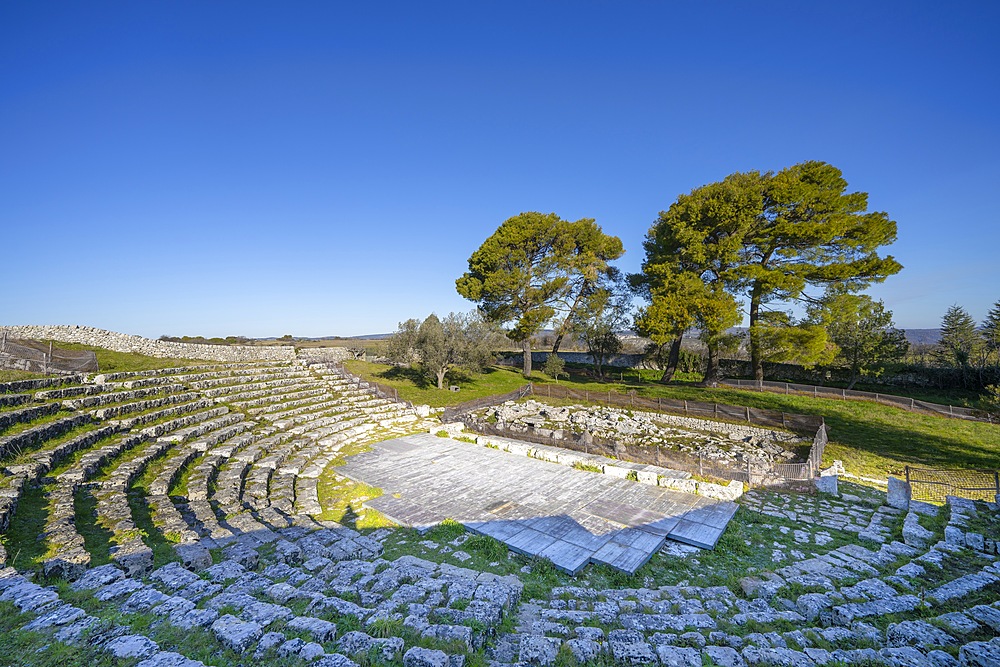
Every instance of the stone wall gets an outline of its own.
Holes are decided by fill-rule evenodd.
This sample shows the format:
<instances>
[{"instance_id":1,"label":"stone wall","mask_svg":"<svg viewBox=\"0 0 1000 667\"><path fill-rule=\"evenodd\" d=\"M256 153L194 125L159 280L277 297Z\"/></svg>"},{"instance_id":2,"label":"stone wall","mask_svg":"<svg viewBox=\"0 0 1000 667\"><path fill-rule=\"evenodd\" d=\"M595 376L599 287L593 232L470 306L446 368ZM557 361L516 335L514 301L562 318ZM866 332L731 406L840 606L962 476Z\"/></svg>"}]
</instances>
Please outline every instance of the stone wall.
<instances>
[{"instance_id":1,"label":"stone wall","mask_svg":"<svg viewBox=\"0 0 1000 667\"><path fill-rule=\"evenodd\" d=\"M337 347L309 348L302 348L298 350L298 358L308 362L328 362L339 363L352 358L348 348L336 346Z\"/></svg>"},{"instance_id":2,"label":"stone wall","mask_svg":"<svg viewBox=\"0 0 1000 667\"><path fill-rule=\"evenodd\" d=\"M6 333L9 338L20 339L48 340L89 345L120 352L141 354L152 357L196 359L225 362L295 360L295 349L290 346L269 346L265 347L192 344L154 340L134 335L124 334L86 326L46 325L29 326L0 326L0 335Z\"/></svg>"}]
</instances>

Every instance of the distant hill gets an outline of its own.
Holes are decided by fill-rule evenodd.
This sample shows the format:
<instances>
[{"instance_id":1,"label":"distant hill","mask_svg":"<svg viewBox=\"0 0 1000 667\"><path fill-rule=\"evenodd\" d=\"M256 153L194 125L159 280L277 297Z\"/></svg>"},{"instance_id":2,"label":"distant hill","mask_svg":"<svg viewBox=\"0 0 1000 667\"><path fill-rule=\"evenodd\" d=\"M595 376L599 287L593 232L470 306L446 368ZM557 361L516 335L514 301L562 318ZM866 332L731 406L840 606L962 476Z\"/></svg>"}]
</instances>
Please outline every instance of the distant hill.
<instances>
[{"instance_id":1,"label":"distant hill","mask_svg":"<svg viewBox=\"0 0 1000 667\"><path fill-rule=\"evenodd\" d=\"M934 345L940 340L940 329L934 329L904 329L905 336L910 343L916 345Z\"/></svg>"},{"instance_id":2,"label":"distant hill","mask_svg":"<svg viewBox=\"0 0 1000 667\"><path fill-rule=\"evenodd\" d=\"M295 336L293 340L302 341L316 341L339 340L379 340L388 338L394 334L389 333L383 334L372 334L353 336L348 337L338 336L306 337ZM253 340L269 341L279 340L279 337L261 337Z\"/></svg>"}]
</instances>

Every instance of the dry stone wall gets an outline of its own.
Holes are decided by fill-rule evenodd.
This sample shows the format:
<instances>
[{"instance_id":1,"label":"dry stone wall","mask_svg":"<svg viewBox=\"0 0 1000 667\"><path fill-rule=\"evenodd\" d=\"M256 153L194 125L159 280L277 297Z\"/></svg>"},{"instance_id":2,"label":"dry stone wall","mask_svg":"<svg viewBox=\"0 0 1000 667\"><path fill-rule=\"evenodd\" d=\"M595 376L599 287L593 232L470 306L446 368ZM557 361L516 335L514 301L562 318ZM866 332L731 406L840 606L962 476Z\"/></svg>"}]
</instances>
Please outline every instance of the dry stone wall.
<instances>
[{"instance_id":1,"label":"dry stone wall","mask_svg":"<svg viewBox=\"0 0 1000 667\"><path fill-rule=\"evenodd\" d=\"M322 348L303 348L298 351L298 357L308 363L319 363L326 362L339 363L352 358L350 351L345 347L324 347Z\"/></svg>"},{"instance_id":2,"label":"dry stone wall","mask_svg":"<svg viewBox=\"0 0 1000 667\"><path fill-rule=\"evenodd\" d=\"M199 359L223 362L268 361L291 360L295 358L295 349L290 346L270 346L266 347L193 344L154 340L135 335L124 334L86 326L49 325L0 326L0 334L6 333L8 338L44 340L91 345L120 352L137 353L153 357Z\"/></svg>"}]
</instances>

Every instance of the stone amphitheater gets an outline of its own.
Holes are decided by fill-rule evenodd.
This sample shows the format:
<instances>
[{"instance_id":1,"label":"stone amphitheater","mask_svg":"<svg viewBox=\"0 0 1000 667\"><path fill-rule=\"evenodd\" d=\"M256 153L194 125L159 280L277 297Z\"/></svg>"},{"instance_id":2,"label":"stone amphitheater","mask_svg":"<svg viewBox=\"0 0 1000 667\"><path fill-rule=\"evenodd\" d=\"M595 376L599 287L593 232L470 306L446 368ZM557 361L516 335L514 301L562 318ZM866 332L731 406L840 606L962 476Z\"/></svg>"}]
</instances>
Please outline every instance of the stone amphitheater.
<instances>
[{"instance_id":1,"label":"stone amphitheater","mask_svg":"<svg viewBox=\"0 0 1000 667\"><path fill-rule=\"evenodd\" d=\"M593 564L574 577L554 571L550 562L517 555L495 540L446 524L425 533L394 527L360 528L351 516L332 521L323 506L324 484L348 483L336 468L365 445L435 430L442 425L410 406L392 401L318 356L293 358L271 351L272 360L232 360L154 371L18 381L0 385L0 610L8 634L33 647L28 655L0 654L0 664L44 664L43 655L86 656L103 664L154 667L261 664L354 667L436 667L586 665L1000 665L1000 512L997 504L952 498L941 508L841 483L839 496L752 490L738 499L738 512L714 552L665 541L650 562L631 577ZM198 357L172 348L165 356ZM39 555L28 564L21 551Z\"/></svg>"}]
</instances>

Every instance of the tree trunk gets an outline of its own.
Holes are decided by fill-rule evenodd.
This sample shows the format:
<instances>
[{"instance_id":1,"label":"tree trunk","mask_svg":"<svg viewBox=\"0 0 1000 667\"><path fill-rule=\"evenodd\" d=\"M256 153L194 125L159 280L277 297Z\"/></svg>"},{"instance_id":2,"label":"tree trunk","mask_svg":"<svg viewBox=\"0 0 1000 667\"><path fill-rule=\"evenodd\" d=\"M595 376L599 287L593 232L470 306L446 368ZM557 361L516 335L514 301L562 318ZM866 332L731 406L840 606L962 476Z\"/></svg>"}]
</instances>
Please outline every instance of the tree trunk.
<instances>
[{"instance_id":1,"label":"tree trunk","mask_svg":"<svg viewBox=\"0 0 1000 667\"><path fill-rule=\"evenodd\" d=\"M556 337L552 349L552 354L557 354L559 350L562 341L567 331L570 327L570 323L575 312L579 305L584 293L588 287L586 282L581 287L573 304L566 316L556 331Z\"/></svg>"},{"instance_id":2,"label":"tree trunk","mask_svg":"<svg viewBox=\"0 0 1000 667\"><path fill-rule=\"evenodd\" d=\"M447 371L446 369L441 369L436 371L437 383L437 388L440 390L444 389L444 381Z\"/></svg>"},{"instance_id":3,"label":"tree trunk","mask_svg":"<svg viewBox=\"0 0 1000 667\"><path fill-rule=\"evenodd\" d=\"M848 385L846 388L848 390L852 390L855 385L860 378L859 367L856 361L851 368L851 373Z\"/></svg>"},{"instance_id":4,"label":"tree trunk","mask_svg":"<svg viewBox=\"0 0 1000 667\"><path fill-rule=\"evenodd\" d=\"M762 352L758 333L754 330L754 325L758 323L760 314L761 290L759 282L755 282L752 289L749 312L751 367L755 381L763 381Z\"/></svg>"},{"instance_id":5,"label":"tree trunk","mask_svg":"<svg viewBox=\"0 0 1000 667\"><path fill-rule=\"evenodd\" d=\"M679 361L679 357L683 333L674 338L671 344L667 365L660 379L660 383L667 383L671 381L676 371Z\"/></svg>"},{"instance_id":6,"label":"tree trunk","mask_svg":"<svg viewBox=\"0 0 1000 667\"><path fill-rule=\"evenodd\" d=\"M522 340L523 362L523 375L526 379L530 379L532 371L531 344L530 336L523 341Z\"/></svg>"},{"instance_id":7,"label":"tree trunk","mask_svg":"<svg viewBox=\"0 0 1000 667\"><path fill-rule=\"evenodd\" d=\"M702 386L711 387L717 387L721 376L719 364L720 357L719 350L717 345L707 345L707 358L706 369L702 383Z\"/></svg>"},{"instance_id":8,"label":"tree trunk","mask_svg":"<svg viewBox=\"0 0 1000 667\"><path fill-rule=\"evenodd\" d=\"M604 379L603 368L603 355L600 356L592 352L591 352L594 364L594 367L599 379L602 380Z\"/></svg>"},{"instance_id":9,"label":"tree trunk","mask_svg":"<svg viewBox=\"0 0 1000 667\"><path fill-rule=\"evenodd\" d=\"M564 333L559 332L556 336L552 349L551 354L557 354L559 350L562 341L564 337Z\"/></svg>"}]
</instances>

